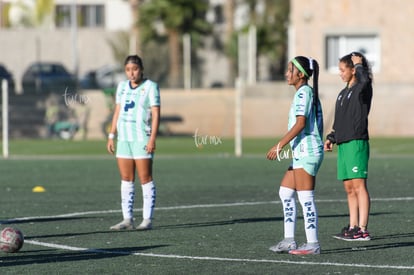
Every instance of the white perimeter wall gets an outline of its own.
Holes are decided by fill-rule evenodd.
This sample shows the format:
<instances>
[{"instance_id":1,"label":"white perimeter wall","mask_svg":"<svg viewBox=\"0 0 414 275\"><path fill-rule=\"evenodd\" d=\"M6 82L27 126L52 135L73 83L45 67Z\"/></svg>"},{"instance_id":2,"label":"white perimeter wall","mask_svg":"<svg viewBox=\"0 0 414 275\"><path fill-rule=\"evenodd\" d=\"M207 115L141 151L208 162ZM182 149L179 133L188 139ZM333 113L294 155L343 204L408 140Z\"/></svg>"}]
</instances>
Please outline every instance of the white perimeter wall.
<instances>
[{"instance_id":1,"label":"white perimeter wall","mask_svg":"<svg viewBox=\"0 0 414 275\"><path fill-rule=\"evenodd\" d=\"M162 116L182 116L183 122L168 124L172 133L194 135L197 130L198 135L204 135L224 137L233 137L235 124L235 92L231 89L195 90L190 91L176 90L161 90L162 109ZM292 87L288 87L283 82L263 84L248 88L242 104L243 108L242 115L243 120L242 129L243 137L276 137L286 133L288 113L294 91ZM401 85L384 85L374 88L374 95L371 113L369 119L369 128L371 136L395 136L414 137L414 129L412 119L411 103L414 99L413 87ZM99 91L87 92L88 99L87 105L90 111L88 138L103 138L100 126L109 112L104 108L105 100L103 93ZM342 86L323 86L321 90L321 99L324 111L325 125L325 132L330 131L333 121L335 99Z\"/></svg>"}]
</instances>

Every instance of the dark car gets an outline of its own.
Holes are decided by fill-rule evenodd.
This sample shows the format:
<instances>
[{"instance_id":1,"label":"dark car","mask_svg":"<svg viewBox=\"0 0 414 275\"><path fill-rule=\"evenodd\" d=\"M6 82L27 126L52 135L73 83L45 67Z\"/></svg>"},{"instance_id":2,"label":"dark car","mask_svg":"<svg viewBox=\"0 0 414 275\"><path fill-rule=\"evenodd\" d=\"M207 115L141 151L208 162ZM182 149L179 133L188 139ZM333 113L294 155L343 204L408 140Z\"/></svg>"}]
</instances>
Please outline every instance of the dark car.
<instances>
[{"instance_id":1,"label":"dark car","mask_svg":"<svg viewBox=\"0 0 414 275\"><path fill-rule=\"evenodd\" d=\"M15 83L14 78L12 74L4 65L0 64L0 93L2 90L2 80L4 79L8 81L8 92L11 93L15 93Z\"/></svg>"},{"instance_id":2,"label":"dark car","mask_svg":"<svg viewBox=\"0 0 414 275\"><path fill-rule=\"evenodd\" d=\"M63 93L67 90L73 92L77 87L77 81L73 74L70 73L63 65L59 63L41 62L36 62L29 66L23 75L22 80L22 87L24 93Z\"/></svg>"}]
</instances>

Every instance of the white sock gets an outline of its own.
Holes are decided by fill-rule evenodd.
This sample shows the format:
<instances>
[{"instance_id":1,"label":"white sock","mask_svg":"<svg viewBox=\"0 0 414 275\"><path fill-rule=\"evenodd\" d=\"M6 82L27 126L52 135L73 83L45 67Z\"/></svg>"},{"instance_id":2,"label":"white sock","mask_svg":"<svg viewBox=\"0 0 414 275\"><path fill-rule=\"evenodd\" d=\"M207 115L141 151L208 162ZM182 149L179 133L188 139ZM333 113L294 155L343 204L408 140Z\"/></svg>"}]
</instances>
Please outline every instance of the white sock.
<instances>
[{"instance_id":1,"label":"white sock","mask_svg":"<svg viewBox=\"0 0 414 275\"><path fill-rule=\"evenodd\" d=\"M318 243L318 215L316 207L314 200L314 193L313 189L308 191L298 191L298 199L302 206L304 223L306 236L308 243Z\"/></svg>"},{"instance_id":2,"label":"white sock","mask_svg":"<svg viewBox=\"0 0 414 275\"><path fill-rule=\"evenodd\" d=\"M150 221L153 217L153 213L155 205L156 195L156 190L155 183L156 182L152 181L141 185L142 186L143 204L143 219L150 219Z\"/></svg>"},{"instance_id":3,"label":"white sock","mask_svg":"<svg viewBox=\"0 0 414 275\"><path fill-rule=\"evenodd\" d=\"M295 195L295 190L285 187L281 186L279 190L279 196L282 202L283 207L284 221L284 238L287 239L294 239L295 232L296 218L296 203L294 195Z\"/></svg>"},{"instance_id":4,"label":"white sock","mask_svg":"<svg viewBox=\"0 0 414 275\"><path fill-rule=\"evenodd\" d=\"M126 181L121 181L121 202L122 212L124 220L132 220L133 218L133 211L135 195L135 187L134 182Z\"/></svg>"}]
</instances>

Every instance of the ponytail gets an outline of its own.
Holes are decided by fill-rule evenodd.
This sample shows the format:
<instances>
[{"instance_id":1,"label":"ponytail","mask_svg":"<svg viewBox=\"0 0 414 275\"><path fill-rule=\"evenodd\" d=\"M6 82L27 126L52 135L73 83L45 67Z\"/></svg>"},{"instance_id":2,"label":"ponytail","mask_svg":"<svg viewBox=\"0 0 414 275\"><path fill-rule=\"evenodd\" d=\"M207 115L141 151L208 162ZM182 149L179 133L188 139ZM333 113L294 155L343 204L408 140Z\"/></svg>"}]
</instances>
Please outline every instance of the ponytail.
<instances>
[{"instance_id":1,"label":"ponytail","mask_svg":"<svg viewBox=\"0 0 414 275\"><path fill-rule=\"evenodd\" d=\"M313 92L313 103L317 110L319 99L318 83L319 77L319 66L318 62L314 59L302 56L296 56L292 61L293 64L297 67L299 71L303 73L308 81L311 76L313 79L313 86L312 84Z\"/></svg>"},{"instance_id":2,"label":"ponytail","mask_svg":"<svg viewBox=\"0 0 414 275\"><path fill-rule=\"evenodd\" d=\"M319 89L318 85L319 77L319 65L317 61L313 59L311 59L311 61L313 64L313 86L314 100L314 104L317 109L317 107L319 99Z\"/></svg>"}]
</instances>

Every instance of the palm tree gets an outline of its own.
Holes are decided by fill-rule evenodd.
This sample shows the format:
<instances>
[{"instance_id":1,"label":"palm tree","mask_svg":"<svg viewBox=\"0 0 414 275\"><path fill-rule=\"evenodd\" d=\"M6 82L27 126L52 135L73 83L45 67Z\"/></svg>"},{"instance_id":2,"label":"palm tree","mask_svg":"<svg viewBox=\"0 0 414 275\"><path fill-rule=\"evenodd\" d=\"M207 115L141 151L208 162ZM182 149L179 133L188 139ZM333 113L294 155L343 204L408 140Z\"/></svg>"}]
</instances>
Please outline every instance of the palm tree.
<instances>
[{"instance_id":1,"label":"palm tree","mask_svg":"<svg viewBox=\"0 0 414 275\"><path fill-rule=\"evenodd\" d=\"M181 63L182 59L181 48L181 38L183 34L188 33L191 37L193 47L198 47L201 42L201 37L209 33L211 28L209 24L205 21L205 16L208 6L208 0L150 0L141 4L139 11L139 25L141 33L142 43L148 43L155 40L162 41L163 37L167 38L169 59L168 60L169 66L168 77L169 87L179 87L183 83L180 77L182 74L182 68Z\"/></svg>"},{"instance_id":2,"label":"palm tree","mask_svg":"<svg viewBox=\"0 0 414 275\"><path fill-rule=\"evenodd\" d=\"M139 5L141 4L141 0L128 0L130 5L132 16L133 23L131 27L131 32L130 39L131 39L129 47L129 51L131 54L134 53L139 53L141 49L140 35L138 26L139 18Z\"/></svg>"},{"instance_id":3,"label":"palm tree","mask_svg":"<svg viewBox=\"0 0 414 275\"><path fill-rule=\"evenodd\" d=\"M289 11L289 0L264 0L264 6L263 13L259 16L257 16L257 6L259 1L255 0L242 0L249 6L249 20L245 27L240 31L244 32L247 31L250 25L255 25L257 29L257 56L265 56L270 65L269 68L271 80L283 78L287 52L287 31Z\"/></svg>"},{"instance_id":4,"label":"palm tree","mask_svg":"<svg viewBox=\"0 0 414 275\"><path fill-rule=\"evenodd\" d=\"M19 22L13 22L19 26L30 27L40 27L42 26L47 27L51 27L53 22L52 18L54 6L54 0L39 0L34 2L31 6L29 3L18 1L13 4L13 8L20 11L21 15Z\"/></svg>"},{"instance_id":5,"label":"palm tree","mask_svg":"<svg viewBox=\"0 0 414 275\"><path fill-rule=\"evenodd\" d=\"M235 0L227 0L225 3L224 9L225 23L226 24L225 31L225 42L224 42L227 46L228 51L231 51L232 45L232 40L234 33L234 18L235 4ZM229 80L228 78L229 83L234 83L236 66L236 54L230 54L228 55L229 59L229 67L228 65L229 73Z\"/></svg>"},{"instance_id":6,"label":"palm tree","mask_svg":"<svg viewBox=\"0 0 414 275\"><path fill-rule=\"evenodd\" d=\"M284 72L287 56L287 32L288 25L290 4L290 0L266 0L265 3L266 7L263 15L261 18L260 22L257 22L258 26L257 36L258 46L258 54L265 56L269 60L270 66L270 75L273 80L277 79L284 78Z\"/></svg>"},{"instance_id":7,"label":"palm tree","mask_svg":"<svg viewBox=\"0 0 414 275\"><path fill-rule=\"evenodd\" d=\"M251 25L256 26L257 32L257 56L266 56L265 60L269 63L269 73L272 80L281 78L284 74L284 68L286 60L287 44L287 30L289 10L289 0L265 0L261 2L265 7L259 17L257 11L258 0L228 0L225 2L226 32L226 52L229 59L230 67L230 74L232 79L230 81L234 80L234 72L237 71L237 54L238 49L237 42L239 33L246 33ZM235 6L235 1L239 5L246 4L249 10L249 16L244 27L236 31L233 25Z\"/></svg>"},{"instance_id":8,"label":"palm tree","mask_svg":"<svg viewBox=\"0 0 414 275\"><path fill-rule=\"evenodd\" d=\"M52 17L54 6L54 0L38 0L35 5L35 9L34 20L36 26L38 26L52 24Z\"/></svg>"}]
</instances>

